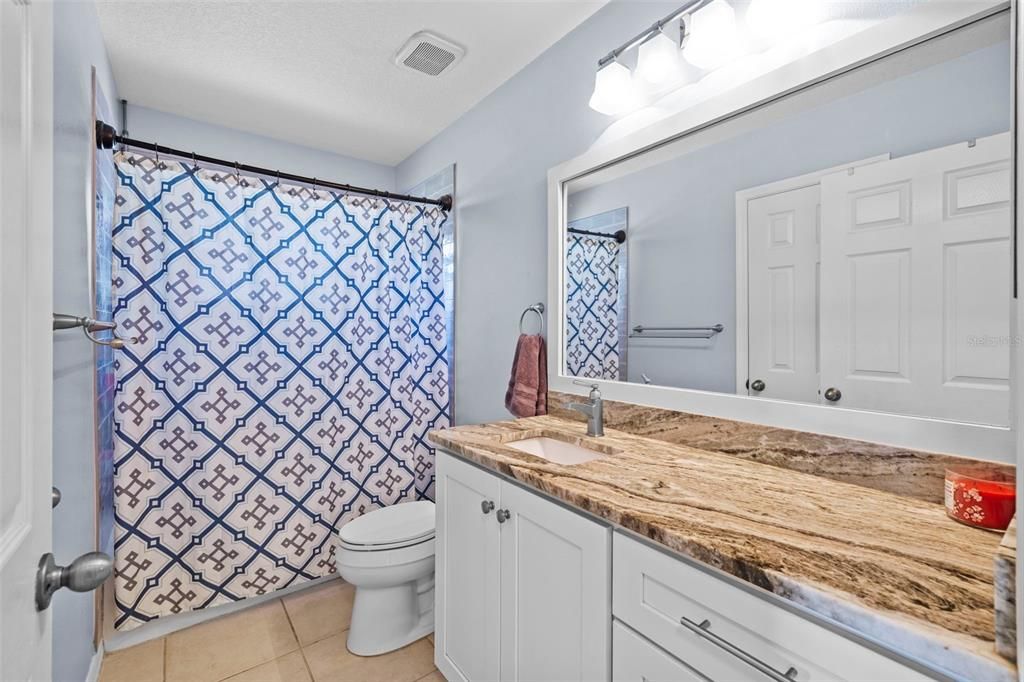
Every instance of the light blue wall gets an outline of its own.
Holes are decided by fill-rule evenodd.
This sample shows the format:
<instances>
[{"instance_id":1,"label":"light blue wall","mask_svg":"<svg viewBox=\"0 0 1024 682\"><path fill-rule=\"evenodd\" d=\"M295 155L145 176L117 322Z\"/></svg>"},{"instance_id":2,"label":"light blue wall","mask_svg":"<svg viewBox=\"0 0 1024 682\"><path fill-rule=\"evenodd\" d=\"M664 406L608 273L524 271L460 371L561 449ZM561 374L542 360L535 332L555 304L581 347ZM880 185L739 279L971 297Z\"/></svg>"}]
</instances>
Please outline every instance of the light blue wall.
<instances>
[{"instance_id":1,"label":"light blue wall","mask_svg":"<svg viewBox=\"0 0 1024 682\"><path fill-rule=\"evenodd\" d=\"M93 200L91 182L91 149L93 144L91 67L96 66L98 80L112 107L118 96L93 4L69 0L56 3L54 15L54 305L56 311L84 315L91 310L91 294L88 282L90 210ZM95 549L94 421L93 352L91 344L79 333L65 332L54 335L54 406L53 467L54 484L63 492L63 499L53 516L53 551L60 563L67 563L79 555ZM81 682L86 677L93 654L94 594L81 594L62 589L53 599L53 680Z\"/></svg>"},{"instance_id":2,"label":"light blue wall","mask_svg":"<svg viewBox=\"0 0 1024 682\"><path fill-rule=\"evenodd\" d=\"M395 168L282 141L139 106L134 106L129 101L127 117L129 137L210 156L288 172L371 188L391 190L395 188ZM301 125L301 121L282 121L283 126Z\"/></svg>"},{"instance_id":3,"label":"light blue wall","mask_svg":"<svg viewBox=\"0 0 1024 682\"><path fill-rule=\"evenodd\" d=\"M509 417L502 404L521 313L526 306L547 299L547 254L546 170L585 151L607 127L610 119L588 108L597 59L639 27L647 26L678 6L679 2L637 2L613 2L592 16L397 167L398 187L412 186L447 165L458 164L457 220L458 224L456 315L456 422L472 423Z\"/></svg>"},{"instance_id":4,"label":"light blue wall","mask_svg":"<svg viewBox=\"0 0 1024 682\"><path fill-rule=\"evenodd\" d=\"M735 281L735 195L737 191L887 153L898 157L1010 130L1010 42L1004 41L796 114L784 120L570 196L567 207L569 220L629 206L629 324L725 325L725 331L709 341L630 339L628 351L629 380L637 383L644 372L656 383L719 392L735 392Z\"/></svg>"}]
</instances>

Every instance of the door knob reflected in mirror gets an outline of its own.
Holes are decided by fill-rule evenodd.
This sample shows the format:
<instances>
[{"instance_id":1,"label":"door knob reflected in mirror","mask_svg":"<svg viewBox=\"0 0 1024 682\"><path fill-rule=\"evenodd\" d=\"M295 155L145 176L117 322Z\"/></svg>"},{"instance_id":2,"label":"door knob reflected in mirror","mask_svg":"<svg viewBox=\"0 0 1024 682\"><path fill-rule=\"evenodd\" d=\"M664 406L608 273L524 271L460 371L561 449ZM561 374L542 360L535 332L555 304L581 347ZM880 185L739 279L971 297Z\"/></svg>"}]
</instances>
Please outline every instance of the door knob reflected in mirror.
<instances>
[{"instance_id":1,"label":"door knob reflected in mirror","mask_svg":"<svg viewBox=\"0 0 1024 682\"><path fill-rule=\"evenodd\" d=\"M825 390L824 395L825 399L831 402L837 402L841 399L842 395L841 391L837 388L833 387L830 387Z\"/></svg>"},{"instance_id":2,"label":"door knob reflected in mirror","mask_svg":"<svg viewBox=\"0 0 1024 682\"><path fill-rule=\"evenodd\" d=\"M761 392L765 390L766 386L765 381L757 379L750 383L750 389L756 392Z\"/></svg>"}]
</instances>

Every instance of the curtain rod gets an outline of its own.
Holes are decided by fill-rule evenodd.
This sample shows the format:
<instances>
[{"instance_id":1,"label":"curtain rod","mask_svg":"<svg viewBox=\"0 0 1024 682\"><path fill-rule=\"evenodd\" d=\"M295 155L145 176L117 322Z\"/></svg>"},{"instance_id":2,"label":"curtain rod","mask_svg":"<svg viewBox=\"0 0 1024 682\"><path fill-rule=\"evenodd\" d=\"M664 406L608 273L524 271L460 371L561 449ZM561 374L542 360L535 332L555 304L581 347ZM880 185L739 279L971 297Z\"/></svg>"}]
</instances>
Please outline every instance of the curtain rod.
<instances>
[{"instance_id":1,"label":"curtain rod","mask_svg":"<svg viewBox=\"0 0 1024 682\"><path fill-rule=\"evenodd\" d=\"M569 233L579 234L603 238L613 239L620 244L625 242L627 236L625 230L619 230L614 233L606 233L591 231L575 228L567 228Z\"/></svg>"},{"instance_id":2,"label":"curtain rod","mask_svg":"<svg viewBox=\"0 0 1024 682\"><path fill-rule=\"evenodd\" d=\"M114 127L101 121L96 121L96 144L98 149L112 149L115 144L119 144L200 162L232 168L239 172L272 177L283 180L308 184L327 189L335 189L360 194L397 200L436 205L446 212L452 210L453 200L452 196L447 194L435 199L361 187L278 171L180 150L149 142L140 141L117 134Z\"/></svg>"}]
</instances>

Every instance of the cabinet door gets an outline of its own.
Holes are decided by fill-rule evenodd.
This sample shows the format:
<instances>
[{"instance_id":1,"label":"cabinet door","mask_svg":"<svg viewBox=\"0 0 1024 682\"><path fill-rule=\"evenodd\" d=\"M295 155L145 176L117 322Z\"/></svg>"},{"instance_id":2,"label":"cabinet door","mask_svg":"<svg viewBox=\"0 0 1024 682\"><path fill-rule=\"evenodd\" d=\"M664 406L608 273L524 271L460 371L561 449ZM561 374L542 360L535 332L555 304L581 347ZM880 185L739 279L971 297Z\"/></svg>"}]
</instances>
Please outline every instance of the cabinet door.
<instances>
[{"instance_id":1,"label":"cabinet door","mask_svg":"<svg viewBox=\"0 0 1024 682\"><path fill-rule=\"evenodd\" d=\"M612 679L616 682L703 682L707 679L682 662L666 653L616 620L613 624L613 656Z\"/></svg>"},{"instance_id":2,"label":"cabinet door","mask_svg":"<svg viewBox=\"0 0 1024 682\"><path fill-rule=\"evenodd\" d=\"M495 518L501 483L497 477L439 451L437 482L435 664L449 681L482 682L497 680L499 676L499 525ZM485 512L482 504L492 502L495 508Z\"/></svg>"},{"instance_id":3,"label":"cabinet door","mask_svg":"<svg viewBox=\"0 0 1024 682\"><path fill-rule=\"evenodd\" d=\"M501 529L501 679L508 682L519 681L537 682L583 680L590 682L610 679L610 529L510 483L502 482L501 509L511 515Z\"/></svg>"}]
</instances>

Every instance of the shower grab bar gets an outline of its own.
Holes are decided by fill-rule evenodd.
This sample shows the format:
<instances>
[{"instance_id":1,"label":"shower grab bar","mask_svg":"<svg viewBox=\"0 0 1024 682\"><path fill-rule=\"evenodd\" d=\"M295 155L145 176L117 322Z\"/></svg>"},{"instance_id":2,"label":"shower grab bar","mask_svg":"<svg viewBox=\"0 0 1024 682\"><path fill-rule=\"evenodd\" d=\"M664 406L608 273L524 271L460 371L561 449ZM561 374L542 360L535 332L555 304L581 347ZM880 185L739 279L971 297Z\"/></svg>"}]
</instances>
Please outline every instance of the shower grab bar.
<instances>
[{"instance_id":1,"label":"shower grab bar","mask_svg":"<svg viewBox=\"0 0 1024 682\"><path fill-rule=\"evenodd\" d=\"M633 327L629 336L633 338L643 337L654 338L686 338L709 339L724 331L725 327L721 324L716 324L708 327L660 327L637 325Z\"/></svg>"},{"instance_id":2,"label":"shower grab bar","mask_svg":"<svg viewBox=\"0 0 1024 682\"><path fill-rule=\"evenodd\" d=\"M115 349L123 349L125 345L138 343L138 339L133 337L126 339L117 337L115 333L117 325L111 321L103 321L83 316L77 316L66 314L54 313L52 326L53 330L61 330L81 328L85 336L94 344L111 347ZM108 331L112 332L112 339L101 339L96 337L95 332Z\"/></svg>"}]
</instances>

